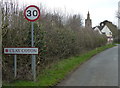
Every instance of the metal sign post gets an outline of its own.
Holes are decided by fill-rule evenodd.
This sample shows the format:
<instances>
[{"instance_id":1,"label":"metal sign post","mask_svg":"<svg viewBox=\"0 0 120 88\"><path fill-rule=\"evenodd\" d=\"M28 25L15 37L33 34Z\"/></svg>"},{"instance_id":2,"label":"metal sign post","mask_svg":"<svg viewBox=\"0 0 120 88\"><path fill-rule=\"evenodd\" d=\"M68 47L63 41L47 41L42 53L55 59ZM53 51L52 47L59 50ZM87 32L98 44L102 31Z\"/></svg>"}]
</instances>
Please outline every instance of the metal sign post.
<instances>
[{"instance_id":1,"label":"metal sign post","mask_svg":"<svg viewBox=\"0 0 120 88\"><path fill-rule=\"evenodd\" d=\"M15 79L17 75L17 57L18 56L14 55L14 75Z\"/></svg>"},{"instance_id":2,"label":"metal sign post","mask_svg":"<svg viewBox=\"0 0 120 88\"><path fill-rule=\"evenodd\" d=\"M36 81L36 72L35 67L36 69L36 63L35 65L36 62L35 55L39 54L38 53L38 48L32 47L19 47L15 48L11 47L12 48L8 47L10 48L4 48L4 54L9 54L14 55L14 76L16 79L17 73L17 55L32 55L32 69L34 81ZM32 40L32 46L34 46L34 44L33 40ZM35 36L32 36L32 39L34 38L33 37ZM33 33L33 32L32 31L32 33Z\"/></svg>"},{"instance_id":3,"label":"metal sign post","mask_svg":"<svg viewBox=\"0 0 120 88\"><path fill-rule=\"evenodd\" d=\"M32 55L32 68L33 80L36 81L36 60L35 55ZM34 22L31 22L31 46L34 47Z\"/></svg>"}]
</instances>

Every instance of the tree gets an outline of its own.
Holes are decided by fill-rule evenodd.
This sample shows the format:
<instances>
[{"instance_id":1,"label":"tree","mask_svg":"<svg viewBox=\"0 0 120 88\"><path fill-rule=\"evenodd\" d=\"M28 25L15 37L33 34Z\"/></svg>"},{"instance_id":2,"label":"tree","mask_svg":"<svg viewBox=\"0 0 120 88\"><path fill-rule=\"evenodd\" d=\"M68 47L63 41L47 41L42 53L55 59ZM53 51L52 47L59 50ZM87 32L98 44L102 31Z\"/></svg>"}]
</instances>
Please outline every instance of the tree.
<instances>
[{"instance_id":1,"label":"tree","mask_svg":"<svg viewBox=\"0 0 120 88\"><path fill-rule=\"evenodd\" d=\"M117 18L120 19L120 12L117 12Z\"/></svg>"},{"instance_id":2,"label":"tree","mask_svg":"<svg viewBox=\"0 0 120 88\"><path fill-rule=\"evenodd\" d=\"M42 74L42 70L46 67L51 66L51 64L62 59L77 55L84 52L95 48L102 45L106 44L105 38L103 36L92 31L92 29L88 30L88 29L83 30L82 20L81 16L79 14L67 17L63 16L59 13L50 13L43 11L42 10L40 19L34 23L34 35L35 47L39 47L39 53L36 57L37 69L37 74ZM15 3L11 1L12 2L4 2L2 12L2 36L3 39L2 44L2 48L9 47L30 47L31 45L31 23L24 19L23 12L24 6L20 9L18 8L18 4ZM17 55L18 68L17 71L18 72L17 77L18 80L30 80L32 79L31 68L31 56L29 55ZM10 82L11 81L15 80L13 77L13 70L14 72L13 65L13 55L4 55L3 53L2 58L3 65L2 74L3 80Z\"/></svg>"}]
</instances>

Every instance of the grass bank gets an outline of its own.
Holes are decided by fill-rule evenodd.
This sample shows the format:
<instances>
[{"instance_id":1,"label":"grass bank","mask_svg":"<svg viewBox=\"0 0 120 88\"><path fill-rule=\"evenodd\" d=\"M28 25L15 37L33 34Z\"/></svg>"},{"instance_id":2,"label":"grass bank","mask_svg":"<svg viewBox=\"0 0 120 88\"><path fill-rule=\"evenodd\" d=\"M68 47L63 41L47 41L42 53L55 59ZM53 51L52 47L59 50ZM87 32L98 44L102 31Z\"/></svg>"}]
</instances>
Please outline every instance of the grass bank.
<instances>
[{"instance_id":1,"label":"grass bank","mask_svg":"<svg viewBox=\"0 0 120 88\"><path fill-rule=\"evenodd\" d=\"M15 81L14 83L8 84L2 84L5 86L52 86L56 84L61 80L65 78L65 76L75 69L76 68L81 64L85 62L85 61L89 59L93 56L100 52L104 51L104 50L112 47L116 45L105 45L107 46L103 46L88 52L79 56L73 57L66 59L60 61L53 65L49 68L44 69L44 70L37 78L37 82L25 81Z\"/></svg>"}]
</instances>

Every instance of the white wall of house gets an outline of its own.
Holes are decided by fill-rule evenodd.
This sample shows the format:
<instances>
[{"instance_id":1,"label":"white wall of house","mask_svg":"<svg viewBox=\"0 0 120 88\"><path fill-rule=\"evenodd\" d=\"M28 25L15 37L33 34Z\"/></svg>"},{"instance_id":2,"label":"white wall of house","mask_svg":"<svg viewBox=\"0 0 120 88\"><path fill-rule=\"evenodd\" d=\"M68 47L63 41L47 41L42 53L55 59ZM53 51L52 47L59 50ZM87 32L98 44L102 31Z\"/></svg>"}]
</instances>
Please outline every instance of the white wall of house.
<instances>
[{"instance_id":1,"label":"white wall of house","mask_svg":"<svg viewBox=\"0 0 120 88\"><path fill-rule=\"evenodd\" d=\"M107 37L107 43L109 44L113 42L112 32L111 32L109 28L105 25L101 31L103 34L104 32Z\"/></svg>"},{"instance_id":2,"label":"white wall of house","mask_svg":"<svg viewBox=\"0 0 120 88\"><path fill-rule=\"evenodd\" d=\"M102 34L98 27L94 27L96 28L93 30L100 32L98 33Z\"/></svg>"},{"instance_id":3,"label":"white wall of house","mask_svg":"<svg viewBox=\"0 0 120 88\"><path fill-rule=\"evenodd\" d=\"M112 37L112 33L109 28L105 25L101 31L103 34L104 32L107 37Z\"/></svg>"}]
</instances>

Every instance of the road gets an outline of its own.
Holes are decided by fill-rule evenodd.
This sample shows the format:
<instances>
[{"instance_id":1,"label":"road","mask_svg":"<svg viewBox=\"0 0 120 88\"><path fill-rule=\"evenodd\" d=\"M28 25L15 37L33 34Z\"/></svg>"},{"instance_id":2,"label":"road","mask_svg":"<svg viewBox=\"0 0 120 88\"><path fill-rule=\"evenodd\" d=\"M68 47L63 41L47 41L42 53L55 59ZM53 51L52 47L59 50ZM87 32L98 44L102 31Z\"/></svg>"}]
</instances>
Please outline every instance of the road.
<instances>
[{"instance_id":1,"label":"road","mask_svg":"<svg viewBox=\"0 0 120 88\"><path fill-rule=\"evenodd\" d=\"M59 84L56 86L118 86L118 46L111 48L104 51L96 55L89 60L83 64L74 72L70 75L64 80Z\"/></svg>"}]
</instances>

